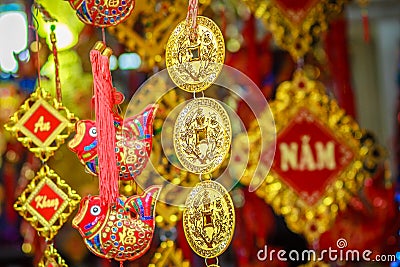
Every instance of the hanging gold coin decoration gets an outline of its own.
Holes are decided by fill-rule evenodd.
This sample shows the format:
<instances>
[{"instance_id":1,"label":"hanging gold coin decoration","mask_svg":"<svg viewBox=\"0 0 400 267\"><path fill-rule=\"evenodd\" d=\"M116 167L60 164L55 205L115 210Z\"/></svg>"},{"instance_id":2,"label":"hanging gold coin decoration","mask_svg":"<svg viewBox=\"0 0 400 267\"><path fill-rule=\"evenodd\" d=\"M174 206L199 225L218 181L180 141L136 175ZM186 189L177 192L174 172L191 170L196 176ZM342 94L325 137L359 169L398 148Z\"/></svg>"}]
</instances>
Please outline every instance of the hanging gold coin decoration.
<instances>
[{"instance_id":1,"label":"hanging gold coin decoration","mask_svg":"<svg viewBox=\"0 0 400 267\"><path fill-rule=\"evenodd\" d=\"M231 138L231 127L229 117L222 105L212 98L201 97L190 101L180 113L176 122L173 135L174 147L179 161L188 171L199 174L210 173L221 165L228 153L230 148Z\"/></svg>"},{"instance_id":2,"label":"hanging gold coin decoration","mask_svg":"<svg viewBox=\"0 0 400 267\"><path fill-rule=\"evenodd\" d=\"M166 47L166 64L169 75L174 83L183 90L194 93L203 91L214 83L222 69L225 55L224 39L217 25L210 19L198 16L198 0L189 0L189 6L186 20L180 23L171 34ZM206 173L209 179L211 173L222 165L229 152L232 138L232 131L229 117L224 107L215 100L204 96L190 101L179 114L174 126L173 139L174 148L177 158L185 170L201 176ZM210 180L206 180L197 184L187 197L183 214L183 225L185 236L192 250L200 256L205 258L207 266L218 266L218 256L225 251L231 242L235 226L235 216L233 202L226 189L220 183ZM208 264L207 259L215 259L217 263Z\"/></svg>"},{"instance_id":3,"label":"hanging gold coin decoration","mask_svg":"<svg viewBox=\"0 0 400 267\"><path fill-rule=\"evenodd\" d=\"M166 50L166 64L170 77L177 86L186 91L191 92L199 92L205 90L214 83L222 69L225 57L225 46L223 36L218 26L210 18L199 16L197 18L197 31L195 40L190 38L190 25L185 20L178 24L171 34L167 43Z\"/></svg>"},{"instance_id":4,"label":"hanging gold coin decoration","mask_svg":"<svg viewBox=\"0 0 400 267\"><path fill-rule=\"evenodd\" d=\"M233 202L228 192L222 185L214 181L209 180L198 183L190 193L185 204L186 207L183 214L183 224L185 235L190 246L196 254L207 259L216 257L225 251L232 239L235 226L235 214Z\"/></svg>"}]
</instances>

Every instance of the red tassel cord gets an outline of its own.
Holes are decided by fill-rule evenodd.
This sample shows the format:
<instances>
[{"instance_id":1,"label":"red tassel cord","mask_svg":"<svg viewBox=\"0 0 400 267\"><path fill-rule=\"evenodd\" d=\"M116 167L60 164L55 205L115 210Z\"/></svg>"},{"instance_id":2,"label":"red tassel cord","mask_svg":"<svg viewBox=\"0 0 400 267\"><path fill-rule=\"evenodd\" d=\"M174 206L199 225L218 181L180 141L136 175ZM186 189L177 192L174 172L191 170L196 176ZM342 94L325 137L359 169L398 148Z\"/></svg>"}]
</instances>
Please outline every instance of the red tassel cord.
<instances>
[{"instance_id":1,"label":"red tassel cord","mask_svg":"<svg viewBox=\"0 0 400 267\"><path fill-rule=\"evenodd\" d=\"M189 0L188 10L186 20L187 25L190 25L190 40L194 43L197 38L197 25L198 5L198 0Z\"/></svg>"},{"instance_id":2,"label":"red tassel cord","mask_svg":"<svg viewBox=\"0 0 400 267\"><path fill-rule=\"evenodd\" d=\"M369 43L370 39L369 22L368 14L368 10L366 9L362 9L362 19L364 34L364 41L367 43Z\"/></svg>"},{"instance_id":3,"label":"red tassel cord","mask_svg":"<svg viewBox=\"0 0 400 267\"><path fill-rule=\"evenodd\" d=\"M361 13L363 26L364 34L364 41L367 43L369 43L370 38L369 23L367 6L369 5L370 0L357 0L357 2L359 6L361 9Z\"/></svg>"},{"instance_id":4,"label":"red tassel cord","mask_svg":"<svg viewBox=\"0 0 400 267\"><path fill-rule=\"evenodd\" d=\"M95 95L94 96L96 119L96 125L98 144L99 178L99 195L104 203L109 205L115 202L115 201L118 196L118 176L117 161L115 155L115 151L116 143L115 138L116 134L114 124L114 116L113 112L114 98L112 80L109 65L109 60L107 56L102 55L99 50L92 50L90 53L90 58L92 65L92 69Z\"/></svg>"},{"instance_id":5,"label":"red tassel cord","mask_svg":"<svg viewBox=\"0 0 400 267\"><path fill-rule=\"evenodd\" d=\"M356 117L356 109L355 100L351 83L351 73L348 53L346 29L347 29L347 23L346 18L342 17L335 20L330 23L330 28L325 38L325 49L328 59L328 65L334 84L333 91L340 106L347 111L345 112L353 117ZM336 67L340 65L340 68Z\"/></svg>"}]
</instances>

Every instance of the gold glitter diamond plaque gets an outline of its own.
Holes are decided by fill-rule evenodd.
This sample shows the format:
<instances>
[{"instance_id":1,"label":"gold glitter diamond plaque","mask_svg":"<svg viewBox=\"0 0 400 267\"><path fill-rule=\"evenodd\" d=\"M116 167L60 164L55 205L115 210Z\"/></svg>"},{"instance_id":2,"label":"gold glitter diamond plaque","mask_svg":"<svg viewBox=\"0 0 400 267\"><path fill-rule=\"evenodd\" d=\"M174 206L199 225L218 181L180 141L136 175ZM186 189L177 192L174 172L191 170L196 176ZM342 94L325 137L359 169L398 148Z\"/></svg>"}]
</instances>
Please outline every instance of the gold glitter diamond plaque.
<instances>
[{"instance_id":1,"label":"gold glitter diamond plaque","mask_svg":"<svg viewBox=\"0 0 400 267\"><path fill-rule=\"evenodd\" d=\"M210 98L203 97L192 100L188 103L180 113L176 122L173 135L174 147L178 158L183 167L193 173L201 174L210 173L222 164L230 149L231 137L231 127L228 115L224 108L215 100Z\"/></svg>"},{"instance_id":2,"label":"gold glitter diamond plaque","mask_svg":"<svg viewBox=\"0 0 400 267\"><path fill-rule=\"evenodd\" d=\"M53 171L45 164L40 170L35 178L31 182L18 198L14 205L14 209L38 231L41 236L51 239L56 235L58 231L67 220L69 216L79 203L81 197Z\"/></svg>"},{"instance_id":3,"label":"gold glitter diamond plaque","mask_svg":"<svg viewBox=\"0 0 400 267\"><path fill-rule=\"evenodd\" d=\"M47 161L54 153L74 129L75 122L79 119L72 113L42 88L37 88L21 106L19 110L15 112L6 125L5 123L5 129L13 134L17 139L20 142L43 161Z\"/></svg>"},{"instance_id":4,"label":"gold glitter diamond plaque","mask_svg":"<svg viewBox=\"0 0 400 267\"><path fill-rule=\"evenodd\" d=\"M367 138L365 131L361 130L357 122L342 110L336 101L327 95L325 86L320 82L307 77L303 70L298 70L291 81L282 82L277 90L275 100L270 103L270 107L275 119L277 133L276 146L272 145L261 154L261 163L266 162L271 159L270 154L274 154L274 161L268 174L264 177L263 182L256 190L256 194L272 206L275 212L284 217L289 229L304 236L311 243L318 239L322 233L330 229L340 211L346 209L347 204L354 195L358 194L363 185L366 178L371 176L381 158L376 156L379 151L377 144ZM250 184L251 171L255 167L249 166L249 173L240 180L246 185Z\"/></svg>"},{"instance_id":5,"label":"gold glitter diamond plaque","mask_svg":"<svg viewBox=\"0 0 400 267\"><path fill-rule=\"evenodd\" d=\"M182 21L173 31L170 36L166 47L166 64L170 77L177 86L186 91L191 92L199 92L208 88L217 78L222 68L225 57L225 46L223 36L217 25L210 18L199 16L197 18L197 38L193 42L189 37L190 30L186 20Z\"/></svg>"},{"instance_id":6,"label":"gold glitter diamond plaque","mask_svg":"<svg viewBox=\"0 0 400 267\"><path fill-rule=\"evenodd\" d=\"M183 225L186 238L193 251L202 257L206 258L215 258L226 250L232 239L235 226L235 214L233 202L229 194L223 186L215 181L208 180L200 183L190 192L185 204L186 207L183 214Z\"/></svg>"}]
</instances>

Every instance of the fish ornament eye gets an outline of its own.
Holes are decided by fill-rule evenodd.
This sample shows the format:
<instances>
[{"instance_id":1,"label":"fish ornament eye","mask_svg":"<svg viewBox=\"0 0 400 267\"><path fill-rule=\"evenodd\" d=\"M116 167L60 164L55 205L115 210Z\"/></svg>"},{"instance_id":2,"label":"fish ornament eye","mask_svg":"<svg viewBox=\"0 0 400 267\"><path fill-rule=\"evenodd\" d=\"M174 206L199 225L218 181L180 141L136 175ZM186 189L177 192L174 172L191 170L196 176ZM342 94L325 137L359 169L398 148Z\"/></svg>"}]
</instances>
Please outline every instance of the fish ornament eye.
<instances>
[{"instance_id":1,"label":"fish ornament eye","mask_svg":"<svg viewBox=\"0 0 400 267\"><path fill-rule=\"evenodd\" d=\"M97 137L97 132L96 127L91 127L89 130L89 135L92 137Z\"/></svg>"},{"instance_id":2,"label":"fish ornament eye","mask_svg":"<svg viewBox=\"0 0 400 267\"><path fill-rule=\"evenodd\" d=\"M95 205L91 207L90 211L91 215L96 216L97 216L101 213L101 209L100 206L96 205Z\"/></svg>"}]
</instances>

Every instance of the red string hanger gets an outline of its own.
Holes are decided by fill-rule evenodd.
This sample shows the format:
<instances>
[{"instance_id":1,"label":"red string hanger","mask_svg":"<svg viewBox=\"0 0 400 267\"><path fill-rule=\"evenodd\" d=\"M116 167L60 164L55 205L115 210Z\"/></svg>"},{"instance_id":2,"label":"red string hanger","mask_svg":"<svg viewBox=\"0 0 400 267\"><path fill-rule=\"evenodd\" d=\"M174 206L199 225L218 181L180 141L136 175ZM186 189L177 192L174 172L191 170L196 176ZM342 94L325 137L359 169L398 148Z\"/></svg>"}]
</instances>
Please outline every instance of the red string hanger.
<instances>
[{"instance_id":1,"label":"red string hanger","mask_svg":"<svg viewBox=\"0 0 400 267\"><path fill-rule=\"evenodd\" d=\"M190 31L189 39L193 42L197 39L197 25L198 5L198 0L189 0L188 11L187 15L186 20L187 25L191 27L189 29Z\"/></svg>"},{"instance_id":2,"label":"red string hanger","mask_svg":"<svg viewBox=\"0 0 400 267\"><path fill-rule=\"evenodd\" d=\"M369 43L370 39L369 20L367 7L369 3L369 0L357 0L357 2L361 9L361 13L363 26L364 32L364 41L367 43Z\"/></svg>"}]
</instances>

